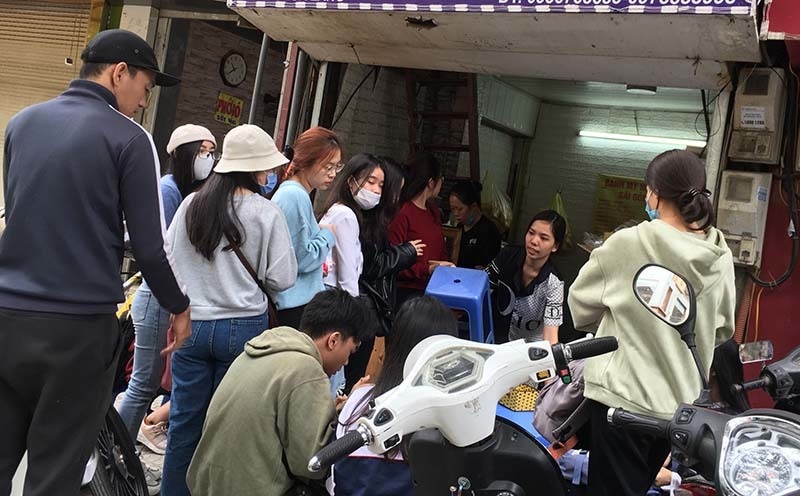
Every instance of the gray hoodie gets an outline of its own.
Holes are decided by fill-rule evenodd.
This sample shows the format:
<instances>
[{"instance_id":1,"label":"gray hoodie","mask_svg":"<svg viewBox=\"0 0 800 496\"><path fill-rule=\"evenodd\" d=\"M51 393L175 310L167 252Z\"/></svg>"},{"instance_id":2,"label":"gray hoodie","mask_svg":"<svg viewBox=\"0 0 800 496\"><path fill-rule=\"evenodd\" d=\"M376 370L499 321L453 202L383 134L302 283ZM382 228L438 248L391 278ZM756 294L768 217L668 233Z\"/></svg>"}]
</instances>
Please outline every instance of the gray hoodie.
<instances>
[{"instance_id":1,"label":"gray hoodie","mask_svg":"<svg viewBox=\"0 0 800 496\"><path fill-rule=\"evenodd\" d=\"M179 207L168 230L167 237L177 278L185 288L191 300L191 315L193 320L212 320L248 317L263 314L267 309L267 299L234 252L222 250L229 243L224 238L217 247L211 261L202 256L190 242L186 224L186 211L197 196L193 192ZM244 229L244 241L241 250L268 291L273 294L292 286L296 280L297 266L288 228L283 212L273 203L260 195L253 193L234 197L234 203L239 220Z\"/></svg>"},{"instance_id":2,"label":"gray hoodie","mask_svg":"<svg viewBox=\"0 0 800 496\"><path fill-rule=\"evenodd\" d=\"M696 341L698 350L707 374L712 363L714 346L732 337L735 324L735 292L732 256L720 230L711 227L706 234L683 233L658 219L616 232L600 247L594 250L569 291L568 302L576 328L590 330L597 326L597 336L616 336L620 345L617 351L587 360L585 371L585 396L611 407L619 407L668 419L672 417L679 403L694 401L700 393L701 382L690 353L676 331L653 315L638 301L633 291L633 280L637 271L646 263L657 263L688 279L697 294Z\"/></svg>"}]
</instances>

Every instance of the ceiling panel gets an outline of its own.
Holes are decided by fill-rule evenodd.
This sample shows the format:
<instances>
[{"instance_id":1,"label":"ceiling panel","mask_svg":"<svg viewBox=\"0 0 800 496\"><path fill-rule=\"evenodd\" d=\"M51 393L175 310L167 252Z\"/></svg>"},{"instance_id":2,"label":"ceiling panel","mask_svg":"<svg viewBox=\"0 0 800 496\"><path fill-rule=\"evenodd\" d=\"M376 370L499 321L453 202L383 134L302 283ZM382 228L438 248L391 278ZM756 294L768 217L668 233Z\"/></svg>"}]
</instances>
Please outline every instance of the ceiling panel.
<instances>
[{"instance_id":1,"label":"ceiling panel","mask_svg":"<svg viewBox=\"0 0 800 496\"><path fill-rule=\"evenodd\" d=\"M702 109L701 90L680 88L658 87L656 93L649 95L633 94L627 91L625 84L598 82L574 81L560 81L556 80L513 77L502 77L501 79L521 90L535 96L545 102L607 107L646 109L676 111L698 111Z\"/></svg>"}]
</instances>

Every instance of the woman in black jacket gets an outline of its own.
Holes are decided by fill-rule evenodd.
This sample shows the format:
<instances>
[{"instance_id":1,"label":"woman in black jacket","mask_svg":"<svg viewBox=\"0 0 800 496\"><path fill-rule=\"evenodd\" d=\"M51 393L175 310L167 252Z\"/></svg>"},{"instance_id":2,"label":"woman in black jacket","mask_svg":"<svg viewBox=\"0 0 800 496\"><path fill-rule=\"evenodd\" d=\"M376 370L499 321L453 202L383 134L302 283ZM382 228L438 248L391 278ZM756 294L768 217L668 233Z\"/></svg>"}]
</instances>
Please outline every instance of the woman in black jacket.
<instances>
[{"instance_id":1,"label":"woman in black jacket","mask_svg":"<svg viewBox=\"0 0 800 496\"><path fill-rule=\"evenodd\" d=\"M404 182L401 169L393 160L385 157L378 157L380 165L384 172L384 184L380 202L376 208L362 212L362 223L360 231L360 239L363 258L363 267L359 282L360 290L375 313L379 327L376 334L381 337L386 335L392 324L396 298L395 277L397 273L413 265L425 246L420 240L415 240L391 247L388 241L388 224L398 209L400 193ZM360 379L366 369L372 350L371 343L364 344L350 358L349 365L346 369L346 392Z\"/></svg>"}]
</instances>

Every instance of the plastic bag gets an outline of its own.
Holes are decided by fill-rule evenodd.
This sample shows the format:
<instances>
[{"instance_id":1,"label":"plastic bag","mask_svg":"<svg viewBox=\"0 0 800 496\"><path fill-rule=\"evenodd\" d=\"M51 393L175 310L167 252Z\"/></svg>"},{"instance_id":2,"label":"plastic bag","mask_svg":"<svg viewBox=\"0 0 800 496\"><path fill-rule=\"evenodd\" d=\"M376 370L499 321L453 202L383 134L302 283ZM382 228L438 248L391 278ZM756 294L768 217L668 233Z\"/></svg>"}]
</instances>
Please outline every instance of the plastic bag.
<instances>
[{"instance_id":1,"label":"plastic bag","mask_svg":"<svg viewBox=\"0 0 800 496\"><path fill-rule=\"evenodd\" d=\"M499 226L502 232L506 232L510 228L512 220L512 212L511 199L496 183L490 170L487 170L483 180L482 211L495 221Z\"/></svg>"},{"instance_id":2,"label":"plastic bag","mask_svg":"<svg viewBox=\"0 0 800 496\"><path fill-rule=\"evenodd\" d=\"M571 235L571 230L569 220L566 211L560 189L556 193L552 200L549 208L560 214L566 220L566 232L562 247L568 249L572 247L573 243Z\"/></svg>"}]
</instances>

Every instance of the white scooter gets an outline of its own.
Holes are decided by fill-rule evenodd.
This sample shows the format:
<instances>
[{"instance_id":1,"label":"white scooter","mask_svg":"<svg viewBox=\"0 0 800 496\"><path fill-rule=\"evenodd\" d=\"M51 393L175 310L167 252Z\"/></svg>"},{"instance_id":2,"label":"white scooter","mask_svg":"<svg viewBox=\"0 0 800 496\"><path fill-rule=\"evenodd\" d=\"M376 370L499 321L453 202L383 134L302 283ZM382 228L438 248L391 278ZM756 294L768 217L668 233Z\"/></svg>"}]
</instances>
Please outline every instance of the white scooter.
<instances>
[{"instance_id":1,"label":"white scooter","mask_svg":"<svg viewBox=\"0 0 800 496\"><path fill-rule=\"evenodd\" d=\"M406 359L403 383L373 400L367 414L358 420L356 429L328 445L309 461L309 470L320 471L364 445L377 454L384 453L404 441L417 495L445 495L467 490L472 492L462 494L507 496L564 495L567 491L560 471L547 450L522 428L496 416L496 407L499 399L512 388L529 380L541 382L556 378L567 382L571 380L568 364L571 360L603 354L617 349L616 338L607 337L551 346L547 341L531 342L519 340L499 345L478 343L441 335L427 338L416 346Z\"/></svg>"},{"instance_id":2,"label":"white scooter","mask_svg":"<svg viewBox=\"0 0 800 496\"><path fill-rule=\"evenodd\" d=\"M671 440L674 459L696 470L707 479L715 482L718 493L727 496L783 496L800 494L800 416L792 412L774 409L755 409L733 416L708 409L710 397L706 375L694 347L694 329L696 302L694 290L686 279L661 266L649 264L640 270L634 281L634 290L640 302L655 315L678 331L694 356L704 387L700 397L694 404L680 404L672 420L664 420L615 408L609 409L608 421L615 425ZM761 382L754 383L752 387L773 387L770 391L777 400L776 391L783 387L787 395L798 392L794 389L800 364L800 354L795 349L789 361L762 374ZM668 288L673 291L662 292L656 288Z\"/></svg>"}]
</instances>

